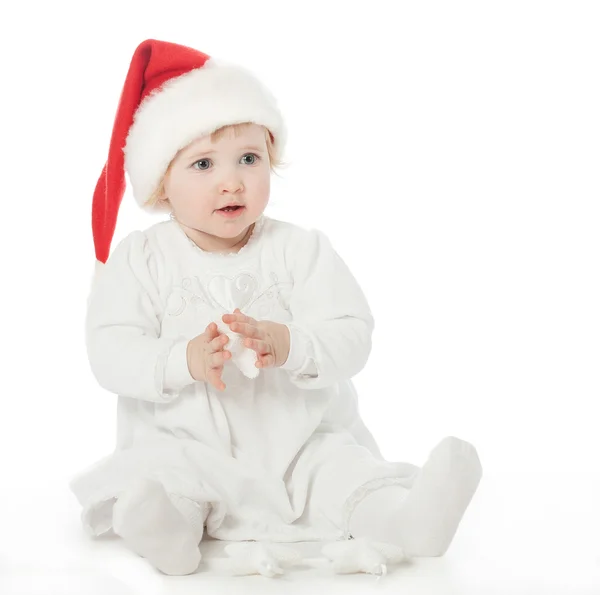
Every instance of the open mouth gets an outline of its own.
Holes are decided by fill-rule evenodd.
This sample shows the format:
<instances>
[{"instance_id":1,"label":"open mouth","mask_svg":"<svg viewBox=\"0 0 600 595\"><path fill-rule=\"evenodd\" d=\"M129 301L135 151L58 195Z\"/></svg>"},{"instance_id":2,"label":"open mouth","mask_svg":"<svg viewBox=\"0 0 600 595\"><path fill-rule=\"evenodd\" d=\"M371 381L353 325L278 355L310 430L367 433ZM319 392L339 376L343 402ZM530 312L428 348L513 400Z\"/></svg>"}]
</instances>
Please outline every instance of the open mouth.
<instances>
[{"instance_id":1,"label":"open mouth","mask_svg":"<svg viewBox=\"0 0 600 595\"><path fill-rule=\"evenodd\" d=\"M235 218L240 216L244 211L246 207L239 205L229 205L231 206L224 207L216 211L224 217L231 218Z\"/></svg>"}]
</instances>

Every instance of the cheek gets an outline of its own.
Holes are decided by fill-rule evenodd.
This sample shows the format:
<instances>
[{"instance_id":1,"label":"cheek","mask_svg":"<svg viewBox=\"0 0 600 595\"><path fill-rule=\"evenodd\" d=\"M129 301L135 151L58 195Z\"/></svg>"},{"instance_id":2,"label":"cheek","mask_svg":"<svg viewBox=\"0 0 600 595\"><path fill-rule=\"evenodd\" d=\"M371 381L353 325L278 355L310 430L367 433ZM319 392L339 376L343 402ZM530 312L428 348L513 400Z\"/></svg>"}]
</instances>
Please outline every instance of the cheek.
<instances>
[{"instance_id":1,"label":"cheek","mask_svg":"<svg viewBox=\"0 0 600 595\"><path fill-rule=\"evenodd\" d=\"M202 196L207 196L209 192L209 185L200 176L194 177L193 176L185 180L180 180L171 186L171 191L172 201L175 207L181 210L186 210L193 209L197 210L202 201L200 200Z\"/></svg>"},{"instance_id":2,"label":"cheek","mask_svg":"<svg viewBox=\"0 0 600 595\"><path fill-rule=\"evenodd\" d=\"M257 198L262 198L264 199L268 197L270 190L270 174L262 175L257 178L254 188Z\"/></svg>"}]
</instances>

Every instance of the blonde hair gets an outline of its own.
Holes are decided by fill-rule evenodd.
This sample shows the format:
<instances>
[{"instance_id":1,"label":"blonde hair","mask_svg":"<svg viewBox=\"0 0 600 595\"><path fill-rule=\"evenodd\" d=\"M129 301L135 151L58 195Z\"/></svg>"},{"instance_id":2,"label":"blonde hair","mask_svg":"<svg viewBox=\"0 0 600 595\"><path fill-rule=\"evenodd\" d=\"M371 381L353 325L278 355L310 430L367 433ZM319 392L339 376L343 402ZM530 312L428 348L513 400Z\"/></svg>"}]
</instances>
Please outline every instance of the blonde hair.
<instances>
[{"instance_id":1,"label":"blonde hair","mask_svg":"<svg viewBox=\"0 0 600 595\"><path fill-rule=\"evenodd\" d=\"M181 149L173 158L169 164L156 189L144 204L144 206L158 210L170 210L170 205L168 199L161 199L165 193L164 181L166 177L169 173L176 158L185 149ZM210 134L211 142L218 142L228 131L232 130L236 138L252 123L248 122L222 126ZM273 139L269 130L263 126L265 133L266 143L269 160L270 168L273 173L277 173L276 169L284 167L284 162L274 156Z\"/></svg>"}]
</instances>

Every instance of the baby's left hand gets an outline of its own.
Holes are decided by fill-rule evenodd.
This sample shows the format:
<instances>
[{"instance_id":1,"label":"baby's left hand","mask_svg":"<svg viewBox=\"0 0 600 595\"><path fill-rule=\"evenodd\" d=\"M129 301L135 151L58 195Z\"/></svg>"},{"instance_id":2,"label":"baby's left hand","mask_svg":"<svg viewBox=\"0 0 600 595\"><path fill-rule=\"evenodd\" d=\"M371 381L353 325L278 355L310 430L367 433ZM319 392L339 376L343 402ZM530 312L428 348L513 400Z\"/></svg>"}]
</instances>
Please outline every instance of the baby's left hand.
<instances>
[{"instance_id":1,"label":"baby's left hand","mask_svg":"<svg viewBox=\"0 0 600 595\"><path fill-rule=\"evenodd\" d=\"M289 355L290 343L289 331L286 325L281 324L270 321L258 321L241 313L237 307L233 314L226 314L222 316L223 322L227 324L232 331L244 336L243 344L257 353L258 359L256 363L257 368L278 367L285 363Z\"/></svg>"}]
</instances>

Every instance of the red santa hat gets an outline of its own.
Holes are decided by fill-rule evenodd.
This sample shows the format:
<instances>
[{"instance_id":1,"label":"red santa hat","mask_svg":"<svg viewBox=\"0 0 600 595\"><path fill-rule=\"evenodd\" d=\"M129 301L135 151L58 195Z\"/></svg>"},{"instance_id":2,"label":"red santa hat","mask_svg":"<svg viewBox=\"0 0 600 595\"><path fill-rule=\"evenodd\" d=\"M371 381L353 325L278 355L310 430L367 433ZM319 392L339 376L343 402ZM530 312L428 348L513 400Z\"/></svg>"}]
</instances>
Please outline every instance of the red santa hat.
<instances>
[{"instance_id":1,"label":"red santa hat","mask_svg":"<svg viewBox=\"0 0 600 595\"><path fill-rule=\"evenodd\" d=\"M249 71L236 65L226 63L189 47L167 42L150 39L142 42L135 50L120 97L110 142L108 158L95 188L92 210L92 224L96 258L99 263L105 263L109 255L119 209L125 189L125 169L128 174L136 202L141 206L152 196L175 154L197 138L213 132L224 125L251 122L265 126L271 134L274 154L278 158L282 155L286 133L283 120L275 99L265 86Z\"/></svg>"}]
</instances>

